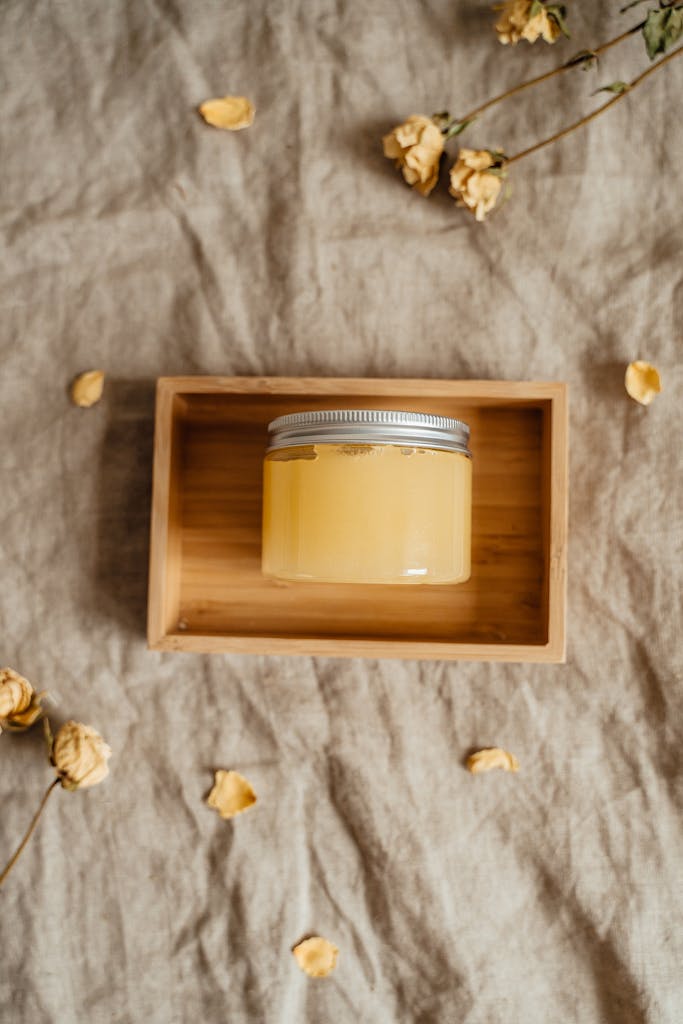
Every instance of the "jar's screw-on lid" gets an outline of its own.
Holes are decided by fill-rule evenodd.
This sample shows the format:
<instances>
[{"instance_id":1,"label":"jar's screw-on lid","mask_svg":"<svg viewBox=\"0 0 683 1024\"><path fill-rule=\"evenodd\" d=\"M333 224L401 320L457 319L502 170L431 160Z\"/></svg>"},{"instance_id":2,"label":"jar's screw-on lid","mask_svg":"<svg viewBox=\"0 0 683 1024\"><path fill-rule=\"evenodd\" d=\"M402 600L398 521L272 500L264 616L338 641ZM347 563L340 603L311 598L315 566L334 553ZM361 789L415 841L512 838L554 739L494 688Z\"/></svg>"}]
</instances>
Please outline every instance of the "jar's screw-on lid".
<instances>
[{"instance_id":1,"label":"jar's screw-on lid","mask_svg":"<svg viewBox=\"0 0 683 1024\"><path fill-rule=\"evenodd\" d=\"M468 447L470 430L467 424L458 419L425 413L389 410L361 409L341 409L299 412L282 416L272 421L268 427L270 438L268 451L294 446L326 444L389 444L410 447L424 447L457 452L472 457Z\"/></svg>"}]
</instances>

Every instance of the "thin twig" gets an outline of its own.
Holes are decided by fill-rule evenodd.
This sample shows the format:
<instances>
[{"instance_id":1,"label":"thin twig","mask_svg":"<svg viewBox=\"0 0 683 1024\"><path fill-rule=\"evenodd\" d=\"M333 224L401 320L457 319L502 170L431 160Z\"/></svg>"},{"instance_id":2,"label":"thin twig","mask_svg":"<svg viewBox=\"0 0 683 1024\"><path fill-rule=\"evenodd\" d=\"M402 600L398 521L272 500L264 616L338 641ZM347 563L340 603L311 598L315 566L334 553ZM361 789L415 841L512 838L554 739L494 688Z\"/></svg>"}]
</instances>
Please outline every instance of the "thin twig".
<instances>
[{"instance_id":1,"label":"thin twig","mask_svg":"<svg viewBox=\"0 0 683 1024\"><path fill-rule=\"evenodd\" d=\"M632 81L624 91L616 95L606 103L594 111L580 119L571 125L540 142L507 159L505 164L511 164L550 144L555 142L582 126L588 123L629 94L636 86L666 63L683 53L683 46L667 54L662 60L649 67Z\"/></svg>"},{"instance_id":2,"label":"thin twig","mask_svg":"<svg viewBox=\"0 0 683 1024\"><path fill-rule=\"evenodd\" d=\"M548 80L555 76L578 66L583 61L571 59L571 60L547 72L519 84L496 96L475 108L463 117L458 118L458 122L470 121L494 105L531 87ZM643 29L647 21L644 20L614 38L587 52L587 55L593 55L598 56L612 47L617 45L632 35ZM680 9L683 5L679 5L674 9Z\"/></svg>"},{"instance_id":3,"label":"thin twig","mask_svg":"<svg viewBox=\"0 0 683 1024\"><path fill-rule=\"evenodd\" d=\"M59 783L60 779L56 778L50 785L44 795L40 805L32 820L26 833L19 846L0 876L0 887L3 884L31 837L37 825L49 797L53 790Z\"/></svg>"}]
</instances>

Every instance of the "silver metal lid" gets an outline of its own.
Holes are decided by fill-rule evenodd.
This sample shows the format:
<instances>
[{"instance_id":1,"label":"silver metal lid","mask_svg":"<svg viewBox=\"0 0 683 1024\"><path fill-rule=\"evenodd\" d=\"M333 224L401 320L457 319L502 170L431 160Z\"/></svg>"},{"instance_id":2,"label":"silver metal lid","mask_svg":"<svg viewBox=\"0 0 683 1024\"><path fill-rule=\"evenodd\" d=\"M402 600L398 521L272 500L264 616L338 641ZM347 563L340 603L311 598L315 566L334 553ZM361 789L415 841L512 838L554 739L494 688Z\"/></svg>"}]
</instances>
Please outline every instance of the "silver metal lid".
<instances>
[{"instance_id":1,"label":"silver metal lid","mask_svg":"<svg viewBox=\"0 0 683 1024\"><path fill-rule=\"evenodd\" d=\"M268 451L294 446L324 444L391 444L409 447L425 447L462 453L471 458L468 444L470 433L469 426L458 419L423 413L400 411L361 409L342 409L301 412L280 416L268 425L270 438Z\"/></svg>"}]
</instances>

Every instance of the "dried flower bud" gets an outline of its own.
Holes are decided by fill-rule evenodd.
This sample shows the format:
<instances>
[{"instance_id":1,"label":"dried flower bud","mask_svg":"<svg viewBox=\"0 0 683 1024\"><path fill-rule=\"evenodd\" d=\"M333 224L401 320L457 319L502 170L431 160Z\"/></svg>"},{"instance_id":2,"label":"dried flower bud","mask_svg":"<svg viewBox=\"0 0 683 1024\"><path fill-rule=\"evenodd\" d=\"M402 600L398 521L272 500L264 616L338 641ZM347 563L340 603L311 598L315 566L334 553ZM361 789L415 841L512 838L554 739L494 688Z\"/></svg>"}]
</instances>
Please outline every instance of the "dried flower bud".
<instances>
[{"instance_id":1,"label":"dried flower bud","mask_svg":"<svg viewBox=\"0 0 683 1024\"><path fill-rule=\"evenodd\" d=\"M444 141L442 132L432 119L423 115L411 115L406 122L396 127L389 133L383 137L383 150L386 157L395 160L396 164L402 171L405 181L422 195L428 196L437 183L440 159L444 148Z\"/></svg>"},{"instance_id":2,"label":"dried flower bud","mask_svg":"<svg viewBox=\"0 0 683 1024\"><path fill-rule=\"evenodd\" d=\"M34 723L42 712L40 701L43 694L36 694L33 687L26 679L10 668L0 669L0 731L4 728L10 731L22 731Z\"/></svg>"},{"instance_id":3,"label":"dried flower bud","mask_svg":"<svg viewBox=\"0 0 683 1024\"><path fill-rule=\"evenodd\" d=\"M107 762L111 755L111 750L99 733L89 726L73 721L68 721L57 732L52 747L51 759L64 788L72 790L93 786L102 781L109 773Z\"/></svg>"},{"instance_id":4,"label":"dried flower bud","mask_svg":"<svg viewBox=\"0 0 683 1024\"><path fill-rule=\"evenodd\" d=\"M458 157L450 172L450 194L456 198L457 205L466 207L474 213L477 220L481 222L494 207L501 193L505 159L503 154L486 150L463 149L459 151Z\"/></svg>"},{"instance_id":5,"label":"dried flower bud","mask_svg":"<svg viewBox=\"0 0 683 1024\"><path fill-rule=\"evenodd\" d=\"M6 719L18 712L24 711L30 705L33 692L33 688L27 680L10 668L0 669L0 719Z\"/></svg>"},{"instance_id":6,"label":"dried flower bud","mask_svg":"<svg viewBox=\"0 0 683 1024\"><path fill-rule=\"evenodd\" d=\"M558 5L552 5L549 9L539 0L508 0L502 6L501 15L495 25L495 30L501 43L515 45L521 38L533 44L540 36L548 43L554 43L565 30L563 22L564 10Z\"/></svg>"}]
</instances>

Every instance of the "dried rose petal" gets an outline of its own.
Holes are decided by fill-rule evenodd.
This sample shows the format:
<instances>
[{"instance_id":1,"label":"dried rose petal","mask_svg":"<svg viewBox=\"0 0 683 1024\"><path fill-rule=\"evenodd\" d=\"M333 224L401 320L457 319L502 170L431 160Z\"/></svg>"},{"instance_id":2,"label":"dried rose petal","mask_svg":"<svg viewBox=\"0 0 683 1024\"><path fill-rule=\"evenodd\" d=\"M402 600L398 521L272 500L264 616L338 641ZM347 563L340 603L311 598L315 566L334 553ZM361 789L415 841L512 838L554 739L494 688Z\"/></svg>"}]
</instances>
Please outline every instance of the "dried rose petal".
<instances>
[{"instance_id":1,"label":"dried rose petal","mask_svg":"<svg viewBox=\"0 0 683 1024\"><path fill-rule=\"evenodd\" d=\"M319 978L327 976L336 967L339 951L337 947L326 939L319 936L313 936L304 940L293 948L292 952L301 970L311 977Z\"/></svg>"},{"instance_id":2,"label":"dried rose petal","mask_svg":"<svg viewBox=\"0 0 683 1024\"><path fill-rule=\"evenodd\" d=\"M215 774L215 784L207 799L208 805L217 810L222 818L229 819L253 806L257 800L257 796L248 780L235 771L218 770Z\"/></svg>"},{"instance_id":3,"label":"dried rose petal","mask_svg":"<svg viewBox=\"0 0 683 1024\"><path fill-rule=\"evenodd\" d=\"M88 371L78 376L73 382L71 388L71 397L75 405L86 408L95 404L101 399L104 385L104 372L97 370Z\"/></svg>"},{"instance_id":4,"label":"dried rose petal","mask_svg":"<svg viewBox=\"0 0 683 1024\"><path fill-rule=\"evenodd\" d=\"M467 760L467 768L472 774L487 772L497 768L512 772L517 772L519 768L518 761L514 755L500 748L485 748L470 755Z\"/></svg>"},{"instance_id":5,"label":"dried rose petal","mask_svg":"<svg viewBox=\"0 0 683 1024\"><path fill-rule=\"evenodd\" d=\"M254 108L252 104L245 96L226 96L208 100L200 104L199 111L204 120L210 125L217 128L234 131L248 127L253 123L254 115Z\"/></svg>"},{"instance_id":6,"label":"dried rose petal","mask_svg":"<svg viewBox=\"0 0 683 1024\"><path fill-rule=\"evenodd\" d=\"M643 405L649 405L655 396L662 391L660 376L656 368L645 361L635 361L628 365L625 375L625 387L628 394L636 401Z\"/></svg>"}]
</instances>

